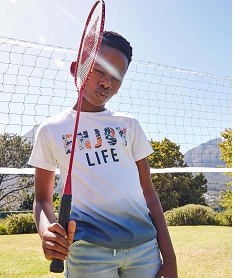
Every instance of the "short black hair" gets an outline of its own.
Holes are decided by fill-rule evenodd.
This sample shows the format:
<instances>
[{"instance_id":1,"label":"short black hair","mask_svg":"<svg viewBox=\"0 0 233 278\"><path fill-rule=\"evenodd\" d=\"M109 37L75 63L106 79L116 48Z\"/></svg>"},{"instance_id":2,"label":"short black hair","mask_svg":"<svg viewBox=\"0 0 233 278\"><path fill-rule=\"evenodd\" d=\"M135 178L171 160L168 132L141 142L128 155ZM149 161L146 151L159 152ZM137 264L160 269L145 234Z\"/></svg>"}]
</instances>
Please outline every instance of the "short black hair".
<instances>
[{"instance_id":1,"label":"short black hair","mask_svg":"<svg viewBox=\"0 0 233 278\"><path fill-rule=\"evenodd\" d=\"M129 41L127 41L124 37L117 33L112 31L104 31L102 41L102 46L108 46L116 49L120 51L127 57L128 61L128 66L132 60L132 48Z\"/></svg>"}]
</instances>

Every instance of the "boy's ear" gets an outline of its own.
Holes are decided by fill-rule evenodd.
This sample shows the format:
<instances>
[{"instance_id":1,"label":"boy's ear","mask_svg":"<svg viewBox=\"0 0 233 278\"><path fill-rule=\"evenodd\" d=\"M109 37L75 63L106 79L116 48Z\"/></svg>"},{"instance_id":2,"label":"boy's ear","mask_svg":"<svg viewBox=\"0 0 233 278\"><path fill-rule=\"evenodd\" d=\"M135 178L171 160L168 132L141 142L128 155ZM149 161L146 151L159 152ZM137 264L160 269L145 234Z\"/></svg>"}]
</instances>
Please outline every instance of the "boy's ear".
<instances>
[{"instance_id":1,"label":"boy's ear","mask_svg":"<svg viewBox=\"0 0 233 278\"><path fill-rule=\"evenodd\" d=\"M76 61L75 61L71 63L70 68L70 72L73 77L74 77L76 65Z\"/></svg>"}]
</instances>

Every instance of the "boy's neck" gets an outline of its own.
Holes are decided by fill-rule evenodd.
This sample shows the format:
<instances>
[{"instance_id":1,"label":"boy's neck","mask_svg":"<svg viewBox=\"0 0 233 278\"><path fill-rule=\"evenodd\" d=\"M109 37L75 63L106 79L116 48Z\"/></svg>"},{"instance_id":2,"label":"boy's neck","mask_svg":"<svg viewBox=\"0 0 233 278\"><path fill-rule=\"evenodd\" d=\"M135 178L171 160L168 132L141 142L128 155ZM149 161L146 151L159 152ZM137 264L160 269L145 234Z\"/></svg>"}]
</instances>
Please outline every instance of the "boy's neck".
<instances>
[{"instance_id":1,"label":"boy's neck","mask_svg":"<svg viewBox=\"0 0 233 278\"><path fill-rule=\"evenodd\" d=\"M90 108L91 107L84 107L86 106L82 104L81 108L81 112L102 112L108 109L104 106L98 107L99 106L94 106ZM73 105L72 109L76 111L77 111L78 104L77 102Z\"/></svg>"}]
</instances>

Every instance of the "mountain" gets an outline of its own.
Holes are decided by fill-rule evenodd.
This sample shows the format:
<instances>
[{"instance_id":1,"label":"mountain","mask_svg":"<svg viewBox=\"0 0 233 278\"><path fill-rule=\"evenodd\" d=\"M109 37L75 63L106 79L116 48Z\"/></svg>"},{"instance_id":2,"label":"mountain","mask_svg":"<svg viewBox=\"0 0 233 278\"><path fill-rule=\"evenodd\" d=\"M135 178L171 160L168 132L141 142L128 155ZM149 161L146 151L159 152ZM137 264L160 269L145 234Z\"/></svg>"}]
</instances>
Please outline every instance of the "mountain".
<instances>
[{"instance_id":1,"label":"mountain","mask_svg":"<svg viewBox=\"0 0 233 278\"><path fill-rule=\"evenodd\" d=\"M222 142L221 138L216 138L204 143L203 143L196 147L186 152L184 160L189 167L205 167L216 168L220 166L225 168L225 164L224 161L220 160L220 150L218 146L218 142ZM206 178L208 181L207 185L208 187L208 191L218 191L216 192L222 191L227 189L227 187L225 183L230 181L230 176L223 173L219 173L213 172L211 173L204 173Z\"/></svg>"},{"instance_id":2,"label":"mountain","mask_svg":"<svg viewBox=\"0 0 233 278\"><path fill-rule=\"evenodd\" d=\"M196 147L186 152L185 157L185 161L189 167L208 167L215 168L219 166L220 166L224 167L225 163L221 160L220 159L220 151L218 146L218 142L222 142L221 138L217 138L211 140Z\"/></svg>"}]
</instances>

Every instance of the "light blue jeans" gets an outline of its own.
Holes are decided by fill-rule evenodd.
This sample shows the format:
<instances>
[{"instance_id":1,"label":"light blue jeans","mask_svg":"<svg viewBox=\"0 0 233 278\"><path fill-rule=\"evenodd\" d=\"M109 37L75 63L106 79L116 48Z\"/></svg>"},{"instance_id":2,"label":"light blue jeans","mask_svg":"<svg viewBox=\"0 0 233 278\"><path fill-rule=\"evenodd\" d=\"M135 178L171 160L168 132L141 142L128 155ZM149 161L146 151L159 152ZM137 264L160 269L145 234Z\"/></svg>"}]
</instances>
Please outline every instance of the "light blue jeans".
<instances>
[{"instance_id":1,"label":"light blue jeans","mask_svg":"<svg viewBox=\"0 0 233 278\"><path fill-rule=\"evenodd\" d=\"M120 278L155 278L158 271L161 265L161 259L157 241L155 238L154 240L136 247L129 249L119 249L115 250L94 245L81 240L74 242L70 248L70 254L66 261L66 266L65 277L70 278Z\"/></svg>"}]
</instances>

